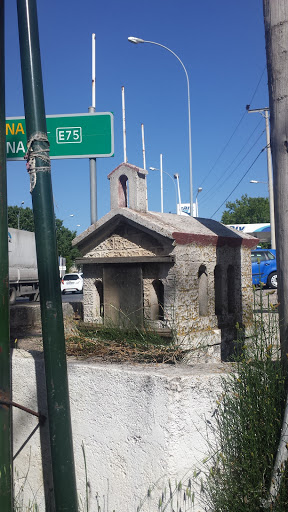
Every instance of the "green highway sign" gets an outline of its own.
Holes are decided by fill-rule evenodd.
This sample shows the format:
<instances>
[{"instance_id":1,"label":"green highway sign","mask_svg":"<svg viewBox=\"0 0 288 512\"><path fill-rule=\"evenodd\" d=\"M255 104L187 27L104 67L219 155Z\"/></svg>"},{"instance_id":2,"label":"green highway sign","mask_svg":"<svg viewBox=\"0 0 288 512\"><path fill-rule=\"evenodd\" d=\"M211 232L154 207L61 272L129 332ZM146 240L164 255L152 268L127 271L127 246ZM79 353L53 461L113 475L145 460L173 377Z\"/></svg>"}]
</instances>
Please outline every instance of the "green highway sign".
<instances>
[{"instance_id":1,"label":"green highway sign","mask_svg":"<svg viewBox=\"0 0 288 512\"><path fill-rule=\"evenodd\" d=\"M113 114L109 112L103 113L69 114L46 117L47 125L47 132L50 145L50 159L88 158L105 157L110 157L114 155L114 118ZM6 119L6 138L7 160L23 160L26 152L27 143L25 117L16 118L10 117Z\"/></svg>"}]
</instances>

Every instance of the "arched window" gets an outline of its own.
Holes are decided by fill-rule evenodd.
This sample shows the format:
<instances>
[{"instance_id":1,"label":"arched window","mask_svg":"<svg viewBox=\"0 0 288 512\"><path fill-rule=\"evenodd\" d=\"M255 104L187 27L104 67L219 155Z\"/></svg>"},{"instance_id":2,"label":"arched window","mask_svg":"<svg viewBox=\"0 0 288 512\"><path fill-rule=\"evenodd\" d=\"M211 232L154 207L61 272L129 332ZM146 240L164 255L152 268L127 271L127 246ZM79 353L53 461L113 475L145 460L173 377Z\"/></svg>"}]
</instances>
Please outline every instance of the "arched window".
<instances>
[{"instance_id":1,"label":"arched window","mask_svg":"<svg viewBox=\"0 0 288 512\"><path fill-rule=\"evenodd\" d=\"M119 177L118 196L118 205L120 208L123 207L128 207L129 205L129 198L128 179L126 175L122 175Z\"/></svg>"},{"instance_id":2,"label":"arched window","mask_svg":"<svg viewBox=\"0 0 288 512\"><path fill-rule=\"evenodd\" d=\"M227 271L227 297L228 309L228 313L234 313L235 311L235 269L233 265L229 265Z\"/></svg>"},{"instance_id":3,"label":"arched window","mask_svg":"<svg viewBox=\"0 0 288 512\"><path fill-rule=\"evenodd\" d=\"M220 316L223 312L223 294L222 273L222 269L221 265L216 265L214 271L214 290L215 310L215 314Z\"/></svg>"},{"instance_id":4,"label":"arched window","mask_svg":"<svg viewBox=\"0 0 288 512\"><path fill-rule=\"evenodd\" d=\"M199 312L199 316L207 316L208 314L208 277L205 265L201 265L198 272L198 290Z\"/></svg>"},{"instance_id":5,"label":"arched window","mask_svg":"<svg viewBox=\"0 0 288 512\"><path fill-rule=\"evenodd\" d=\"M157 279L152 282L152 284L150 292L150 314L151 320L164 320L164 286L162 282L162 281Z\"/></svg>"},{"instance_id":6,"label":"arched window","mask_svg":"<svg viewBox=\"0 0 288 512\"><path fill-rule=\"evenodd\" d=\"M103 318L104 316L104 309L103 290L103 284L102 280L98 279L95 281L96 297L96 310L99 316Z\"/></svg>"}]
</instances>

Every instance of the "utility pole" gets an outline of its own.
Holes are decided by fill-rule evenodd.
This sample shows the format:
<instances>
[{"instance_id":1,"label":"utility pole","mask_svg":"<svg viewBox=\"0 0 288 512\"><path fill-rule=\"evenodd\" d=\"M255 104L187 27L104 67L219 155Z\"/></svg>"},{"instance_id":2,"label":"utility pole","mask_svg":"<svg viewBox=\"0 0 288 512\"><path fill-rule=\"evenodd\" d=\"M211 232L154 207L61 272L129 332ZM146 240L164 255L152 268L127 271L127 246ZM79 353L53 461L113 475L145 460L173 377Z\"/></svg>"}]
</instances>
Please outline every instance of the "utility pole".
<instances>
[{"instance_id":1,"label":"utility pole","mask_svg":"<svg viewBox=\"0 0 288 512\"><path fill-rule=\"evenodd\" d=\"M288 227L287 223L288 205L287 199L288 193L288 125L287 121L288 101L288 5L287 0L263 0L263 4L267 62L270 112L272 158L273 162L276 236L277 250L277 264L279 316L281 351L283 365L287 374L288 368L288 244ZM273 508L272 503L276 500L280 489L283 473L283 468L287 462L288 418L288 395L287 397L280 439L274 466L271 477L270 494L266 507Z\"/></svg>"},{"instance_id":2,"label":"utility pole","mask_svg":"<svg viewBox=\"0 0 288 512\"><path fill-rule=\"evenodd\" d=\"M179 207L179 214L177 210L177 214L182 215L182 206L180 190L179 174L177 173L175 173L174 176L177 182L178 195ZM193 212L192 211L192 215L190 211L190 215L193 216ZM191 204L190 207L191 209Z\"/></svg>"},{"instance_id":3,"label":"utility pole","mask_svg":"<svg viewBox=\"0 0 288 512\"><path fill-rule=\"evenodd\" d=\"M288 125L287 121L288 101L288 56L287 52L288 42L288 5L287 0L263 0L268 80L271 130L271 145L273 165L274 182L275 218L277 253L277 270L280 336L282 362L287 375L288 369L288 233L287 219L288 209L287 197L288 193ZM287 396L280 438L271 479L269 496L266 504L266 508L272 509L280 490L282 478L284 474L283 468L287 465L288 417L288 394Z\"/></svg>"},{"instance_id":4,"label":"utility pole","mask_svg":"<svg viewBox=\"0 0 288 512\"><path fill-rule=\"evenodd\" d=\"M143 169L146 170L146 160L145 143L144 128L144 124L142 123L141 122L141 126L142 142L142 147L143 163Z\"/></svg>"},{"instance_id":5,"label":"utility pole","mask_svg":"<svg viewBox=\"0 0 288 512\"><path fill-rule=\"evenodd\" d=\"M164 211L164 207L163 192L163 156L164 155L160 154L160 181L161 199L161 213L165 212Z\"/></svg>"},{"instance_id":6,"label":"utility pole","mask_svg":"<svg viewBox=\"0 0 288 512\"><path fill-rule=\"evenodd\" d=\"M89 158L90 178L90 206L91 224L97 223L97 171L96 158ZM88 112L92 114L95 113L96 107L96 67L95 63L96 59L96 37L94 33L92 35L92 106L89 107Z\"/></svg>"},{"instance_id":7,"label":"utility pole","mask_svg":"<svg viewBox=\"0 0 288 512\"><path fill-rule=\"evenodd\" d=\"M78 510L69 399L67 368L61 294L59 283L59 272L56 241L55 216L54 212L48 139L47 134L41 64L38 24L36 0L17 0L19 36L27 141L27 167L30 177L30 189L32 197L40 293L40 299L48 410L51 456L55 505L57 512L77 512Z\"/></svg>"},{"instance_id":8,"label":"utility pole","mask_svg":"<svg viewBox=\"0 0 288 512\"><path fill-rule=\"evenodd\" d=\"M283 365L287 374L288 368L288 244L288 227L287 223L288 207L287 197L288 193L288 125L287 121L288 101L288 56L287 52L288 42L288 5L287 0L263 0L263 4L267 63L270 113L272 158L273 162L275 210L276 242L277 246L277 271L281 352ZM287 397L281 434L271 479L270 492L266 507L270 509L274 508L272 504L276 499L280 489L282 477L284 473L283 469L287 463L288 417L288 395Z\"/></svg>"},{"instance_id":9,"label":"utility pole","mask_svg":"<svg viewBox=\"0 0 288 512\"><path fill-rule=\"evenodd\" d=\"M122 115L123 135L123 146L124 158L123 162L126 163L128 162L127 155L126 135L126 119L125 100L125 89L123 85L121 89L122 91Z\"/></svg>"},{"instance_id":10,"label":"utility pole","mask_svg":"<svg viewBox=\"0 0 288 512\"><path fill-rule=\"evenodd\" d=\"M288 227L287 223L288 213L288 126L287 122L288 100L288 57L287 53L288 41L288 7L287 0L263 0L266 47L268 78L271 133L271 145L273 165L274 183L275 217L277 257L278 290L281 342L281 346L283 362L288 369L288 361L287 357L288 349Z\"/></svg>"},{"instance_id":11,"label":"utility pole","mask_svg":"<svg viewBox=\"0 0 288 512\"><path fill-rule=\"evenodd\" d=\"M267 153L267 162L268 184L269 200L270 218L271 240L271 248L276 250L275 225L274 199L273 179L272 168L271 145L270 138L269 115L268 113L270 108L266 107L262 109L249 109L249 106L247 106L248 113L260 113L264 116L265 120L266 133Z\"/></svg>"},{"instance_id":12,"label":"utility pole","mask_svg":"<svg viewBox=\"0 0 288 512\"><path fill-rule=\"evenodd\" d=\"M0 294L1 298L0 317L0 425L0 508L1 512L12 512L12 480L11 433L11 407L8 405L11 401L10 351L9 318L9 277L8 254L8 231L7 208L7 185L6 162L6 133L5 110L5 71L4 48L4 0L0 0Z\"/></svg>"}]
</instances>

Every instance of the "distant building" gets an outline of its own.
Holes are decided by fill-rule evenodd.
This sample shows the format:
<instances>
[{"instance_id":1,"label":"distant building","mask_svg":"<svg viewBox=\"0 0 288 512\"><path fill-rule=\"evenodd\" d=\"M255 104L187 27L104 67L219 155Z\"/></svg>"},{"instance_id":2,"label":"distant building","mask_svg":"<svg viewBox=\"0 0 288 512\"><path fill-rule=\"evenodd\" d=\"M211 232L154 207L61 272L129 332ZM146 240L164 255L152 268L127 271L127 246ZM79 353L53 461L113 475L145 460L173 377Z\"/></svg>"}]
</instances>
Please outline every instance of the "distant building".
<instances>
[{"instance_id":1,"label":"distant building","mask_svg":"<svg viewBox=\"0 0 288 512\"><path fill-rule=\"evenodd\" d=\"M254 224L233 224L227 225L227 227L231 227L242 233L246 233L251 235L259 239L260 243L261 242L271 243L271 230L270 223L258 223Z\"/></svg>"},{"instance_id":2,"label":"distant building","mask_svg":"<svg viewBox=\"0 0 288 512\"><path fill-rule=\"evenodd\" d=\"M178 343L189 349L191 360L208 361L227 359L232 353L237 334L236 325L248 330L252 321L251 250L258 244L256 239L242 232L237 232L214 220L147 211L147 190L146 179L147 171L124 162L109 174L111 201L111 211L74 240L72 245L77 245L83 256L77 261L83 265L84 283L84 294L83 301L85 322L97 322L132 328L150 327L164 332L171 331Z\"/></svg>"}]
</instances>

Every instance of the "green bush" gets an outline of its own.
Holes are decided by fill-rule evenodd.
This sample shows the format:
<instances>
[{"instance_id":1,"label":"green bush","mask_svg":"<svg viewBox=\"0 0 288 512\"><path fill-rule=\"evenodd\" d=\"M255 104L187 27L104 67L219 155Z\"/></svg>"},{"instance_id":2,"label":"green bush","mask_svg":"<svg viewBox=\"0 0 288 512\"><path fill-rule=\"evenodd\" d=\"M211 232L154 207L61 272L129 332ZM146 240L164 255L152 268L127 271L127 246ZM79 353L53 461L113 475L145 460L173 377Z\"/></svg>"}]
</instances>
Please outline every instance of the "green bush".
<instances>
[{"instance_id":1,"label":"green bush","mask_svg":"<svg viewBox=\"0 0 288 512\"><path fill-rule=\"evenodd\" d=\"M218 512L254 512L267 510L265 504L269 498L269 492L272 471L279 442L286 397L284 373L281 364L277 341L278 334L274 327L277 317L269 306L266 314L261 298L260 313L255 319L255 332L248 344L241 347L241 353L229 376L222 380L222 393L218 401L214 416L215 421L212 430L214 441L209 446L209 470L204 488L204 500L209 511ZM281 488L274 507L268 510L283 512L288 510L288 477L286 469Z\"/></svg>"}]
</instances>

